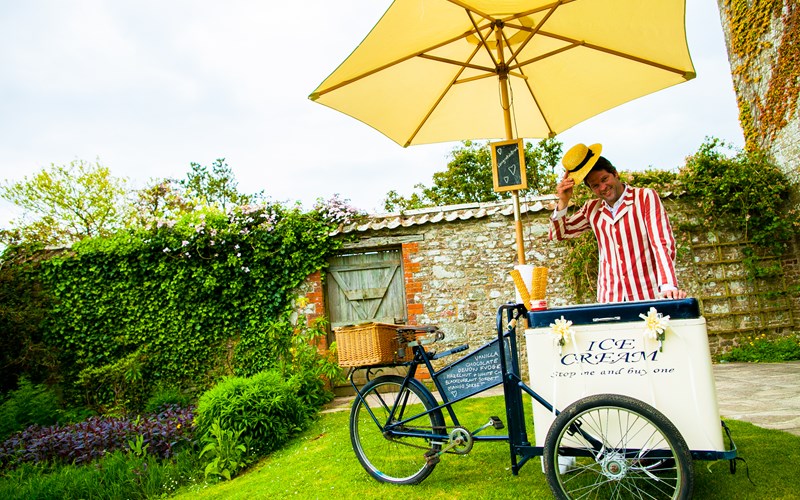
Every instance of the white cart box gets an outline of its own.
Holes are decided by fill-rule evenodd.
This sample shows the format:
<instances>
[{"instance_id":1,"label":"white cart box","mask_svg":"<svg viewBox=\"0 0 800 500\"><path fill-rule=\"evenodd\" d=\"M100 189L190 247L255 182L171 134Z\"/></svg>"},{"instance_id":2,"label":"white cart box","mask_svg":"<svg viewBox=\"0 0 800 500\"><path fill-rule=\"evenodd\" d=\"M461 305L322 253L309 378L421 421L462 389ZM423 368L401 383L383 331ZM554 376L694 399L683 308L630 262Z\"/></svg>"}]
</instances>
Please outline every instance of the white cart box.
<instances>
[{"instance_id":1,"label":"white cart box","mask_svg":"<svg viewBox=\"0 0 800 500\"><path fill-rule=\"evenodd\" d=\"M557 308L539 313L529 312L530 328L525 331L531 388L560 410L574 401L593 394L610 393L626 395L641 400L662 412L680 431L691 451L725 451L707 337L705 319L698 314L686 313L686 303L696 310L694 298L681 301L659 301L633 302L612 306L606 305ZM672 311L677 319L670 318L661 351L657 340L647 337L645 322L638 314L646 314L652 306L666 317ZM555 416L535 400L533 406L536 446L544 446L545 437ZM559 347L550 324L562 317L575 323L570 327L573 333L565 346Z\"/></svg>"}]
</instances>

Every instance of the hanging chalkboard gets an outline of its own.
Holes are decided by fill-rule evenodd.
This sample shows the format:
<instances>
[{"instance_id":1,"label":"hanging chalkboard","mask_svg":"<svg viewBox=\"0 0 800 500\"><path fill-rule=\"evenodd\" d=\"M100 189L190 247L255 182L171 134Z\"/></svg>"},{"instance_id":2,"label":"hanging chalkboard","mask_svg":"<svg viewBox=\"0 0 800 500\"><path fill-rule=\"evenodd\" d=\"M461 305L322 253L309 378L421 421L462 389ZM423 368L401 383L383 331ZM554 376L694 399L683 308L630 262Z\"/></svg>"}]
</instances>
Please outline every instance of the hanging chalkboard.
<instances>
[{"instance_id":1,"label":"hanging chalkboard","mask_svg":"<svg viewBox=\"0 0 800 500\"><path fill-rule=\"evenodd\" d=\"M443 392L450 401L470 396L502 383L502 374L500 360L499 340L495 339L480 348L437 373L436 377ZM506 362L510 364L511 360L510 342L508 338L504 338Z\"/></svg>"},{"instance_id":2,"label":"hanging chalkboard","mask_svg":"<svg viewBox=\"0 0 800 500\"><path fill-rule=\"evenodd\" d=\"M527 183L523 139L504 141L490 144L492 153L492 165L494 190L498 192L503 191L527 189Z\"/></svg>"}]
</instances>

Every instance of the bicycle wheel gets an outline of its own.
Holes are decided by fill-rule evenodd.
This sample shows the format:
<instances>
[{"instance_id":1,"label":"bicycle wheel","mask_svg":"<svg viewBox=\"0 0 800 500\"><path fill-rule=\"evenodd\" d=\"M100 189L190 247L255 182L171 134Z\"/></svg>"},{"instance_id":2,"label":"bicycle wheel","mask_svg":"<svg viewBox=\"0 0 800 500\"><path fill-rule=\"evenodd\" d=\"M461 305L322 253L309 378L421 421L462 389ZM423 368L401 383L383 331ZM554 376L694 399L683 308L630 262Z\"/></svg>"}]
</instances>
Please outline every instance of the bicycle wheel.
<instances>
[{"instance_id":1,"label":"bicycle wheel","mask_svg":"<svg viewBox=\"0 0 800 500\"><path fill-rule=\"evenodd\" d=\"M616 394L602 394L581 399L570 405L556 417L546 437L543 457L548 484L556 497L562 499L596 498L605 499L628 498L667 499L682 499L691 497L693 485L693 471L690 451L676 427L661 412L636 399Z\"/></svg>"},{"instance_id":2,"label":"bicycle wheel","mask_svg":"<svg viewBox=\"0 0 800 500\"><path fill-rule=\"evenodd\" d=\"M422 481L433 471L435 464L428 461L425 456L426 451L440 451L442 439L432 439L434 431L441 436L445 431L444 419L440 410L435 410L394 430L418 431L431 437L396 437L387 426L436 407L437 403L430 391L415 379L411 379L404 391L399 392L405 378L394 375L385 375L372 380L363 387L360 398L356 397L350 414L350 435L353 448L359 461L369 474L379 481L397 484L416 484ZM394 416L389 417L394 408Z\"/></svg>"}]
</instances>

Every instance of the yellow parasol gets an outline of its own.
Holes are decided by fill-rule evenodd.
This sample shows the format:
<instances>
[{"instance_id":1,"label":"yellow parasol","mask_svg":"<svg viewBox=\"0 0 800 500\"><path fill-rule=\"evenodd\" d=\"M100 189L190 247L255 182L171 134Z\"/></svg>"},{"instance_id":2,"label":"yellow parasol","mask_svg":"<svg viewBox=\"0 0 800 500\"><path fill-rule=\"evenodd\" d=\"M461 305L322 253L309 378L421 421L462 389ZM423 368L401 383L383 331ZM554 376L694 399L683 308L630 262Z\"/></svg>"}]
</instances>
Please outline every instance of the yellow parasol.
<instances>
[{"instance_id":1,"label":"yellow parasol","mask_svg":"<svg viewBox=\"0 0 800 500\"><path fill-rule=\"evenodd\" d=\"M312 100L342 112L368 124L402 146L471 139L549 138L588 118L633 99L694 78L694 71L685 36L685 0L572 0L548 1L514 0L395 0L364 40L310 96ZM525 264L517 194L514 190L518 261Z\"/></svg>"}]
</instances>

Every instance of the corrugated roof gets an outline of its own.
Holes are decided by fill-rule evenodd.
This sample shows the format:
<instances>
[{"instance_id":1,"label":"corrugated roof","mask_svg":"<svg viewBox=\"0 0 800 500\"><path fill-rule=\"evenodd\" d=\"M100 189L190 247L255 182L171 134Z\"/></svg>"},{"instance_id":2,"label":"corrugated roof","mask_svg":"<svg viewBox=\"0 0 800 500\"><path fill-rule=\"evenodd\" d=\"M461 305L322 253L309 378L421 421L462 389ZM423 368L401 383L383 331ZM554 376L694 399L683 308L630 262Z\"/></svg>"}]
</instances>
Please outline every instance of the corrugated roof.
<instances>
[{"instance_id":1,"label":"corrugated roof","mask_svg":"<svg viewBox=\"0 0 800 500\"><path fill-rule=\"evenodd\" d=\"M512 217L514 209L511 199L499 202L463 204L438 207L432 207L402 212L375 214L369 215L355 223L339 227L333 234L343 234L355 232L362 232L387 228L407 227L429 223L447 222L482 218L498 214ZM531 197L520 200L520 213L522 214L554 209L557 198L553 195Z\"/></svg>"}]
</instances>

